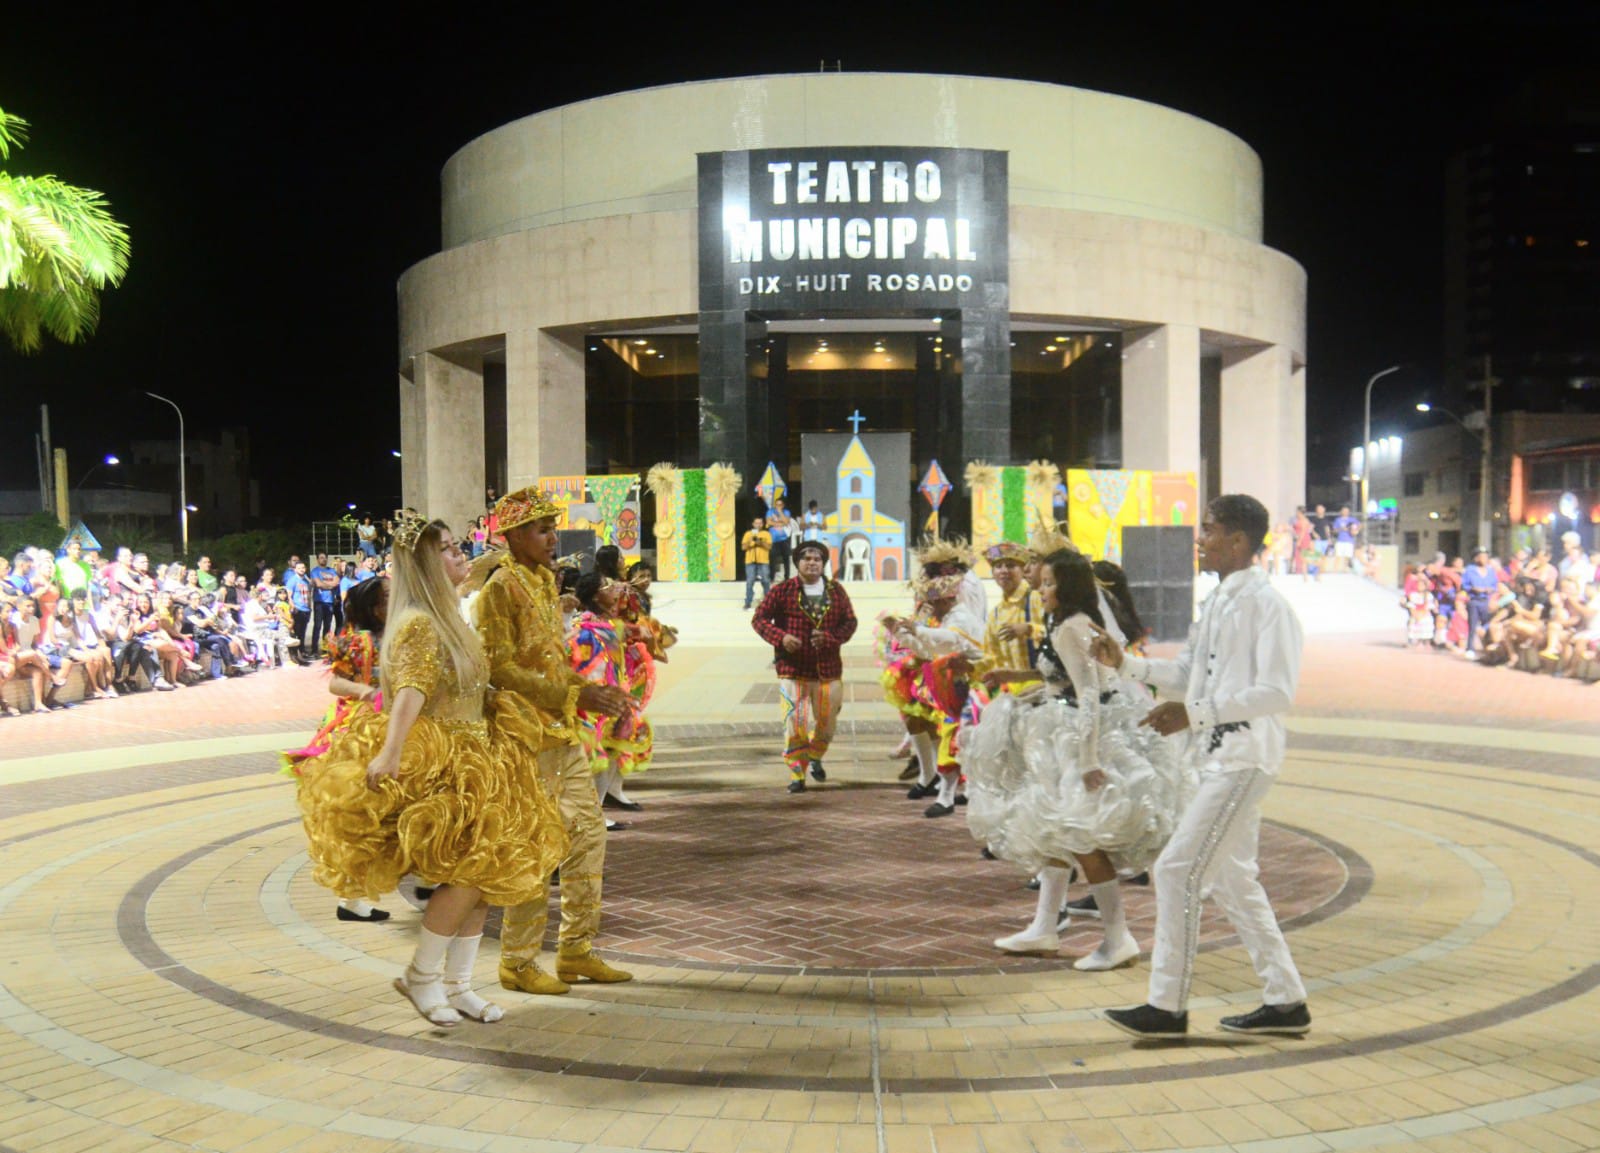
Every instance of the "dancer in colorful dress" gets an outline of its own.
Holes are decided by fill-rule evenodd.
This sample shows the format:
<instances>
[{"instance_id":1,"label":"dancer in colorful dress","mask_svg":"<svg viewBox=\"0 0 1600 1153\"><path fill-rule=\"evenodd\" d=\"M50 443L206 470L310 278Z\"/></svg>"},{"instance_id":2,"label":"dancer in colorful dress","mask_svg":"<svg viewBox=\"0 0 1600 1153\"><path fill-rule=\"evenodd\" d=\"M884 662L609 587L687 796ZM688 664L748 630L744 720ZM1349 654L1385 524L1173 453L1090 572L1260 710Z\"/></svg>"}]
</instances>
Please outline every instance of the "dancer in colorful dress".
<instances>
[{"instance_id":1,"label":"dancer in colorful dress","mask_svg":"<svg viewBox=\"0 0 1600 1153\"><path fill-rule=\"evenodd\" d=\"M896 685L894 691L907 694L916 713L904 709L920 757L933 736L938 738L935 760L938 776L936 799L923 813L928 819L951 815L958 803L957 790L961 776L958 730L966 704L967 675L983 655L984 622L960 600L966 574L952 573L920 581L918 600L927 609L928 619L885 617L883 624L916 662L913 671ZM927 796L926 785L921 783L909 796Z\"/></svg>"},{"instance_id":2,"label":"dancer in colorful dress","mask_svg":"<svg viewBox=\"0 0 1600 1153\"><path fill-rule=\"evenodd\" d=\"M597 571L580 576L574 589L581 610L572 624L568 642L573 668L586 682L620 688L629 694L633 706L619 716L578 710L580 733L601 802L615 789L627 806L638 808L621 793L621 778L647 769L653 753L653 734L642 712L654 691L653 663L636 626L630 626L623 617L622 600L631 593L629 586L606 578ZM608 822L608 829L623 827Z\"/></svg>"},{"instance_id":3,"label":"dancer in colorful dress","mask_svg":"<svg viewBox=\"0 0 1600 1153\"><path fill-rule=\"evenodd\" d=\"M473 991L473 971L488 903L520 903L541 888L567 848L557 811L541 786L516 715L484 715L489 666L476 636L462 619L454 586L467 575L467 562L445 523L406 519L396 529L388 634L380 680L386 704L385 713L357 713L333 736L328 751L304 765L298 794L316 879L342 896L373 898L394 889L403 872L414 872L437 886L425 912L414 956L395 986L430 1024L453 1027L464 1018L498 1021L503 1011Z\"/></svg>"},{"instance_id":4,"label":"dancer in colorful dress","mask_svg":"<svg viewBox=\"0 0 1600 1153\"><path fill-rule=\"evenodd\" d=\"M800 541L793 553L797 575L772 587L754 613L752 628L773 647L785 722L785 761L790 773L789 793L806 792L806 773L819 783L827 778L823 759L830 747L842 699L842 645L849 641L858 627L853 605L842 584L824 575L830 550L820 541Z\"/></svg>"},{"instance_id":5,"label":"dancer in colorful dress","mask_svg":"<svg viewBox=\"0 0 1600 1153\"><path fill-rule=\"evenodd\" d=\"M1040 877L1039 898L1033 922L1021 932L996 940L996 948L1013 953L1055 953L1060 946L1058 922L1074 860L1084 873L1102 916L1105 937L1097 948L1074 964L1080 970L1105 970L1132 962L1141 950L1127 928L1117 881L1118 872L1139 872L1159 852L1176 823L1186 792L1185 776L1174 751L1138 722L1149 712L1150 698L1140 686L1120 682L1088 657L1097 628L1124 642L1118 623L1107 612L1089 560L1080 554L1056 553L1045 570L1041 593L1052 627L1032 670L991 670L984 678L992 687L1029 684L1030 690L997 696L963 737L969 794L968 825L974 837L998 856Z\"/></svg>"},{"instance_id":6,"label":"dancer in colorful dress","mask_svg":"<svg viewBox=\"0 0 1600 1153\"><path fill-rule=\"evenodd\" d=\"M564 994L577 979L609 984L631 980L631 974L608 965L592 948L599 930L605 847L604 820L581 742L577 712L620 716L631 707L627 694L617 687L586 682L572 669L566 644L556 576L561 507L539 488L528 487L506 495L496 504L496 522L508 550L489 576L475 604L476 621L489 664L491 679L505 705L520 718L529 751L537 755L540 777L549 793L559 799L561 818L570 839L570 852L561 865L561 919L555 976L538 966L548 917L548 880L520 903L506 910L501 941L500 981L503 987L536 994Z\"/></svg>"}]
</instances>

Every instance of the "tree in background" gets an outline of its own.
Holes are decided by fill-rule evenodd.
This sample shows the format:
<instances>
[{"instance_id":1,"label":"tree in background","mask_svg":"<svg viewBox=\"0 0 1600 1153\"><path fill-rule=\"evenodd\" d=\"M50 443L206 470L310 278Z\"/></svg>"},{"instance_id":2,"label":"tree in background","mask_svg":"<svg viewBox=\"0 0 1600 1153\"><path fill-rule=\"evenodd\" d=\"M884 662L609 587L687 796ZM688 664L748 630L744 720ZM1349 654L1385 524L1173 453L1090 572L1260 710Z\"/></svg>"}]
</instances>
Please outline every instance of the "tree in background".
<instances>
[{"instance_id":1,"label":"tree in background","mask_svg":"<svg viewBox=\"0 0 1600 1153\"><path fill-rule=\"evenodd\" d=\"M107 285L116 286L126 272L130 250L127 229L111 216L103 194L64 183L53 176L28 177L0 171L0 331L18 352L31 353L41 349L45 333L64 343L78 343L94 331L99 317L99 294ZM9 161L12 148L20 149L27 139L27 122L0 109L0 162Z\"/></svg>"}]
</instances>

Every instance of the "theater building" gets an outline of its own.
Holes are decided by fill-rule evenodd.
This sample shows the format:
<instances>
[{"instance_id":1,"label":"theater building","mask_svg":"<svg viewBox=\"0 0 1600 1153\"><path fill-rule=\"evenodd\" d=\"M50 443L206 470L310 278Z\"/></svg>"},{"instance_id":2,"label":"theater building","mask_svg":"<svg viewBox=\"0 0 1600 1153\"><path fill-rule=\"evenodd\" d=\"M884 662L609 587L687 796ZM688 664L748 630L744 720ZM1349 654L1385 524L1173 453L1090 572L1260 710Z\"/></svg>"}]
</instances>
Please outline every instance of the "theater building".
<instances>
[{"instance_id":1,"label":"theater building","mask_svg":"<svg viewBox=\"0 0 1600 1153\"><path fill-rule=\"evenodd\" d=\"M911 512L913 493L884 492L886 476L917 478L937 459L956 484L968 462L1196 472L1201 492L1252 491L1284 520L1300 500L1304 483L1306 273L1293 259L1264 245L1260 158L1237 136L1179 111L1103 93L1039 83L939 75L822 73L693 83L602 97L521 118L465 144L442 171L442 250L405 271L398 284L405 500L459 524L480 511L486 485L502 491L542 478L732 463L753 487L770 461L797 487L807 433L908 433L910 461L878 461L877 507L889 516ZM960 498L946 504L946 523L961 526Z\"/></svg>"}]
</instances>

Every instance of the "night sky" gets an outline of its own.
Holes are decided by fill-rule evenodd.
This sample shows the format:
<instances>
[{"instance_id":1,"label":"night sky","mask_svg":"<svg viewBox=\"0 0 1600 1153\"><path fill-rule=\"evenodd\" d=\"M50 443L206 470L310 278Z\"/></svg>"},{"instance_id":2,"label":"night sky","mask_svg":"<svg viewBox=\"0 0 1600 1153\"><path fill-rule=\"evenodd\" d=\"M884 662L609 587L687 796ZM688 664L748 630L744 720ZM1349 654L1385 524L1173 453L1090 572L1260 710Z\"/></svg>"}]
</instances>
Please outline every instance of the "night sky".
<instances>
[{"instance_id":1,"label":"night sky","mask_svg":"<svg viewBox=\"0 0 1600 1153\"><path fill-rule=\"evenodd\" d=\"M327 30L339 7L272 12L272 24L240 16L38 27L7 17L0 106L31 121L32 141L7 167L103 190L133 235L129 278L105 296L101 329L88 344L24 358L0 347L0 486L31 486L38 403L50 403L56 443L71 453L73 479L104 453L124 451L130 438L175 436L173 412L142 394L161 391L183 405L192 438L224 424L248 426L267 517L322 520L350 503L381 510L399 493L395 283L402 270L438 250L440 170L449 155L477 135L523 115L609 92L696 79L816 70L822 58L851 70L950 72L1043 80L1137 97L1191 113L1236 133L1261 155L1266 176L1266 240L1309 271L1308 465L1335 479L1359 431L1365 377L1396 361L1411 367L1375 392L1375 431L1393 431L1441 373L1443 166L1448 155L1481 137L1499 106L1540 75L1586 66L1599 22L1561 6L1464 6L1452 21L1287 26L1293 5L1252 16L1218 5L1211 20L1163 29L1147 8L1063 6L1043 25L1036 5L1016 24L988 5L989 34L962 23L948 5L882 22L812 6L786 6L784 16L701 18L699 9L651 7L646 28L624 6L562 31L528 17L390 24L356 33ZM694 28L672 23L692 10Z\"/></svg>"}]
</instances>

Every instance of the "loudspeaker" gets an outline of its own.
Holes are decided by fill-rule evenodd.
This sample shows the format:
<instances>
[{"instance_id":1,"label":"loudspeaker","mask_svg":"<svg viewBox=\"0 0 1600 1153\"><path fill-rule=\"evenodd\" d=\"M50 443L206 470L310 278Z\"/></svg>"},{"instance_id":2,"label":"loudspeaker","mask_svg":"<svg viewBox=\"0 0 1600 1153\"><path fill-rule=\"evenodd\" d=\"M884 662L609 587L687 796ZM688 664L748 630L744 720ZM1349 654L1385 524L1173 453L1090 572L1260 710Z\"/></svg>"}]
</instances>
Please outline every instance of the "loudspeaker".
<instances>
[{"instance_id":1,"label":"loudspeaker","mask_svg":"<svg viewBox=\"0 0 1600 1153\"><path fill-rule=\"evenodd\" d=\"M558 530L559 546L558 555L563 557L578 554L580 571L586 573L593 571L595 564L595 553L598 546L597 534L592 530Z\"/></svg>"},{"instance_id":2,"label":"loudspeaker","mask_svg":"<svg viewBox=\"0 0 1600 1153\"><path fill-rule=\"evenodd\" d=\"M1129 526L1122 529L1122 565L1127 576L1135 608L1145 625L1151 630L1150 639L1156 642L1185 640L1194 618L1195 542L1194 528L1187 526Z\"/></svg>"}]
</instances>

